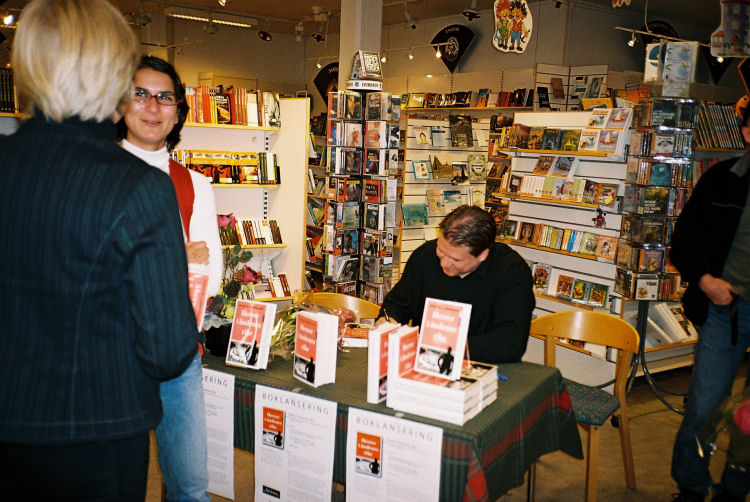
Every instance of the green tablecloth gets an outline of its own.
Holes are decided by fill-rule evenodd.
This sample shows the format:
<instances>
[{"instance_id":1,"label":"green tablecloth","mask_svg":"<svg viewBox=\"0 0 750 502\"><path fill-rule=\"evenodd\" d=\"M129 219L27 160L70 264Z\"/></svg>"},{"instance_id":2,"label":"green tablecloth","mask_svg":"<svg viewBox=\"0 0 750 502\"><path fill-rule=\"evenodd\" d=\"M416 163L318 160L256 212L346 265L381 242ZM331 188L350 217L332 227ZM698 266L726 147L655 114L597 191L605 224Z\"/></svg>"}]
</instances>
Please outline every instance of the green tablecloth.
<instances>
[{"instance_id":1,"label":"green tablecloth","mask_svg":"<svg viewBox=\"0 0 750 502\"><path fill-rule=\"evenodd\" d=\"M577 458L583 458L580 438L567 392L558 369L528 363L500 365L500 370L509 380L498 382L498 399L477 416L462 426L432 420L414 415L404 414L406 418L438 426L443 429L440 500L446 502L495 500L509 489L524 483L524 474L533 461L549 451L561 450ZM346 442L348 411L349 406L391 415L398 413L382 404L366 403L366 380L367 352L365 348L338 353L336 382L316 389L292 378L292 362L276 358L265 371L255 371L226 366L222 358L206 354L203 358L203 366L235 375L234 443L237 448L254 452L254 413L255 385L259 384L287 390L299 389L302 393L338 402L337 412L334 475L336 481L345 483Z\"/></svg>"}]
</instances>

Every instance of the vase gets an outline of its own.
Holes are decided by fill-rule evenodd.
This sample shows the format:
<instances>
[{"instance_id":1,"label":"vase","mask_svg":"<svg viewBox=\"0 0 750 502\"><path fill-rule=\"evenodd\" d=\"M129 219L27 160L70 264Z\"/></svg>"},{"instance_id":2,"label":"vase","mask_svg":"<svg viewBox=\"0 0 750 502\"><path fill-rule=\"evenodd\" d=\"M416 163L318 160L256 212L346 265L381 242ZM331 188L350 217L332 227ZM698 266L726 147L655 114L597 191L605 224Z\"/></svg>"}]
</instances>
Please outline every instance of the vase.
<instances>
[{"instance_id":1,"label":"vase","mask_svg":"<svg viewBox=\"0 0 750 502\"><path fill-rule=\"evenodd\" d=\"M205 333L206 347L213 356L225 357L227 352L232 324L228 324L217 327L209 328Z\"/></svg>"}]
</instances>

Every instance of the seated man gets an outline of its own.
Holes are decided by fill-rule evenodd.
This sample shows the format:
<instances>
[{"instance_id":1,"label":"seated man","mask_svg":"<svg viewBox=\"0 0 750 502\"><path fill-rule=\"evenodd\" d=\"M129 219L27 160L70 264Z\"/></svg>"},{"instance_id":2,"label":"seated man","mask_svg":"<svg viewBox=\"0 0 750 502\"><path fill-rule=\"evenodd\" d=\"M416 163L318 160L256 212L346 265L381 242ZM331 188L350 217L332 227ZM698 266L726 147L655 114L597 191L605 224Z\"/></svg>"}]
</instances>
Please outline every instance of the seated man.
<instances>
[{"instance_id":1,"label":"seated man","mask_svg":"<svg viewBox=\"0 0 750 502\"><path fill-rule=\"evenodd\" d=\"M412 253L398 282L385 298L380 315L404 324L420 325L426 297L472 304L471 317L468 334L468 348L471 359L490 363L519 362L526 349L532 312L535 306L530 269L522 257L505 244L495 242L496 227L492 217L479 207L464 205L451 212L439 225L440 233L438 238L424 243Z\"/></svg>"}]
</instances>

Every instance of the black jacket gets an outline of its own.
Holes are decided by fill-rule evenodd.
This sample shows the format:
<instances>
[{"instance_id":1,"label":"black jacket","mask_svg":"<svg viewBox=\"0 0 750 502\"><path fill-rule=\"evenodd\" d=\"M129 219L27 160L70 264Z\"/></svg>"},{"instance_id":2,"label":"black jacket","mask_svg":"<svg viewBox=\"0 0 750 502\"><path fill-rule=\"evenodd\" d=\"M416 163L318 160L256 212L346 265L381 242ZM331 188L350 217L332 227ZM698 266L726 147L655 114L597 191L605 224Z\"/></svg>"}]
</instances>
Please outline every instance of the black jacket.
<instances>
[{"instance_id":1,"label":"black jacket","mask_svg":"<svg viewBox=\"0 0 750 502\"><path fill-rule=\"evenodd\" d=\"M401 278L385 298L383 308L390 317L403 324L411 321L415 326L421 324L425 298L429 297L472 304L472 308L468 336L469 355L472 359L491 363L518 362L525 352L528 340L531 317L535 304L532 288L532 277L528 266L521 256L504 243L494 243L487 258L475 271L463 278L446 276L443 272L436 254L437 240L430 240L418 247L409 258Z\"/></svg>"},{"instance_id":2,"label":"black jacket","mask_svg":"<svg viewBox=\"0 0 750 502\"><path fill-rule=\"evenodd\" d=\"M708 299L698 286L699 278L707 273L717 277L721 277L747 197L750 161L750 153L746 153L743 157L720 162L706 171L701 177L677 222L672 236L670 258L682 277L689 285L682 299L687 317L700 326L705 320L708 307Z\"/></svg>"}]
</instances>

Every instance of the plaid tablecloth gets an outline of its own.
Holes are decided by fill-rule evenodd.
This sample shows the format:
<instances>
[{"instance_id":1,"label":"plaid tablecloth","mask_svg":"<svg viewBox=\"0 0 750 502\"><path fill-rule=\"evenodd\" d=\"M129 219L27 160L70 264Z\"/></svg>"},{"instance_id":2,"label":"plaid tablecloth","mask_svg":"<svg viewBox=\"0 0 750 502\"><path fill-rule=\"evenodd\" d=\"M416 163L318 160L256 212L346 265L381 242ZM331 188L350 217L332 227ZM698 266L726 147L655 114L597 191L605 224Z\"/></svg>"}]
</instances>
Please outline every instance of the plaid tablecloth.
<instances>
[{"instance_id":1,"label":"plaid tablecloth","mask_svg":"<svg viewBox=\"0 0 750 502\"><path fill-rule=\"evenodd\" d=\"M463 427L404 413L403 417L443 428L440 500L447 502L463 501L467 502L495 500L511 488L523 484L525 473L531 463L545 453L561 450L577 458L583 458L579 433L561 375L557 369L529 363L500 365L500 370L509 380L498 382L498 399ZM317 389L306 385L292 377L292 362L276 358L265 371L246 370L225 365L223 359L207 354L202 358L205 367L235 375L234 447L254 453L254 413L255 385L259 384L287 390L298 390L306 394L338 402L334 467L334 480L345 484L346 441L349 406L390 415L397 413L383 404L372 405L366 402L367 349L353 349L349 352L338 352L336 384L329 384Z\"/></svg>"}]
</instances>

